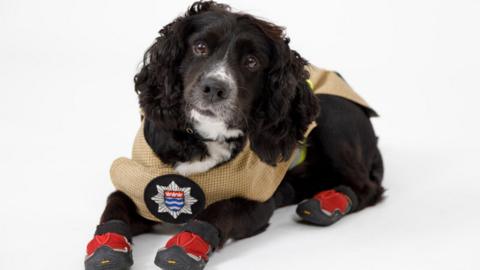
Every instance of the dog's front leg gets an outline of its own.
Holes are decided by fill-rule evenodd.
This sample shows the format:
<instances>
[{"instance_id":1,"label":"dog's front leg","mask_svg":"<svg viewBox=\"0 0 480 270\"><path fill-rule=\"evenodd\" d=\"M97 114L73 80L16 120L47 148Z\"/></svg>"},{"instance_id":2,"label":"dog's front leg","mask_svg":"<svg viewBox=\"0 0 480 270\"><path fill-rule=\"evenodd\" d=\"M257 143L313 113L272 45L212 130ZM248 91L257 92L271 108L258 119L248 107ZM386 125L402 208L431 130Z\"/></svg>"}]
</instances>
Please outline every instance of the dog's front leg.
<instances>
[{"instance_id":1,"label":"dog's front leg","mask_svg":"<svg viewBox=\"0 0 480 270\"><path fill-rule=\"evenodd\" d=\"M220 201L209 206L194 220L188 223L181 232L177 234L168 241L165 247L158 252L156 257L155 262L159 267L166 270L187 269L203 269L210 256L216 249L221 248L228 239L234 239L236 240L246 238L262 232L268 227L270 217L271 217L275 208L275 204L273 199L261 203L239 198Z\"/></svg>"},{"instance_id":2,"label":"dog's front leg","mask_svg":"<svg viewBox=\"0 0 480 270\"><path fill-rule=\"evenodd\" d=\"M93 238L87 245L87 255L85 261L85 270L104 270L108 269L123 270L129 269L133 262L132 258L131 243L132 236L140 234L149 231L156 222L145 219L138 214L134 202L126 195L119 191L114 191L108 198L106 207L101 217L100 224L98 225Z\"/></svg>"}]
</instances>

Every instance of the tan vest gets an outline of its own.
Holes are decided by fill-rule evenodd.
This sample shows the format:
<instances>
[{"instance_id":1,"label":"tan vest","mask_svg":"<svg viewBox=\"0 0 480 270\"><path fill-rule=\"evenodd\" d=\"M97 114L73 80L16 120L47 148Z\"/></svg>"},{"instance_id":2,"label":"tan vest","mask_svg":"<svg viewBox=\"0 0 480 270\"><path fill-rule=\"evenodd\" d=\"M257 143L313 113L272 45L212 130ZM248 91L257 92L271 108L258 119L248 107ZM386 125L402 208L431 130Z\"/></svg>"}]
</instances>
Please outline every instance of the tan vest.
<instances>
[{"instance_id":1,"label":"tan vest","mask_svg":"<svg viewBox=\"0 0 480 270\"><path fill-rule=\"evenodd\" d=\"M261 202L268 200L273 194L281 182L293 160L295 155L287 161L279 163L274 167L262 162L259 158L251 149L247 140L245 147L235 158L220 166L213 168L206 172L189 175L188 178L197 184L203 191L205 195L205 207L217 201L238 197ZM131 159L123 157L116 159L113 163L110 171L112 182L116 189L125 193L131 198L137 207L139 214L145 218L155 221L161 221L147 209L144 199L144 190L151 180L159 176L171 174L176 174L173 168L160 160L148 145L144 137L142 124L135 138ZM314 92L339 96L346 98L368 109L368 104L350 88L348 84L334 72L319 69L313 66L308 66L307 69L310 73L310 79ZM306 137L315 126L314 121L307 130Z\"/></svg>"}]
</instances>

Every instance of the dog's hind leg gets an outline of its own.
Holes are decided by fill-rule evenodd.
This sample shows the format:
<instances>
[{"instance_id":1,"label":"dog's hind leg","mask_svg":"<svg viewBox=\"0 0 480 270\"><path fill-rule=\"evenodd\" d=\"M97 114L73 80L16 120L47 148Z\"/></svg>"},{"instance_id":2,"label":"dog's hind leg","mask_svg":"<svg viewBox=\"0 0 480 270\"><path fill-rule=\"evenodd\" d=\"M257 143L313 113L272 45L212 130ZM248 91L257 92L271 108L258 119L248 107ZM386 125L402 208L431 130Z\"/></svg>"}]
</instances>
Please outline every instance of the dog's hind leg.
<instances>
[{"instance_id":1,"label":"dog's hind leg","mask_svg":"<svg viewBox=\"0 0 480 270\"><path fill-rule=\"evenodd\" d=\"M352 155L342 160L337 160L336 164L341 164L341 167L332 167L330 173L322 176L319 180L329 178L324 182L328 182L328 187L315 190L316 194L312 197L300 203L297 208L297 213L304 221L323 226L327 226L333 224L347 214L352 212L359 211L380 201L384 190L381 185L381 181L383 177L383 165L380 153L377 148L370 162L365 162L361 159L357 159Z\"/></svg>"},{"instance_id":2,"label":"dog's hind leg","mask_svg":"<svg viewBox=\"0 0 480 270\"><path fill-rule=\"evenodd\" d=\"M197 218L186 225L183 230L168 241L164 249L161 249L157 254L155 262L161 269L168 270L187 269L198 270L203 269L210 256L216 249L221 248L228 239L234 239L236 240L246 238L262 232L268 227L270 217L271 217L275 208L275 203L273 198L263 203L237 198L217 202L207 207Z\"/></svg>"},{"instance_id":3,"label":"dog's hind leg","mask_svg":"<svg viewBox=\"0 0 480 270\"><path fill-rule=\"evenodd\" d=\"M324 226L332 224L347 214L352 212L361 210L376 203L381 199L384 190L381 185L383 174L383 165L381 155L377 146L378 141L367 111L365 108L342 98L328 95L318 95L321 109L320 117L316 120L317 126L309 135L307 143L307 155L304 164L289 174L294 176L289 182L294 188L297 201L302 201L297 208L297 212L304 221Z\"/></svg>"},{"instance_id":4,"label":"dog's hind leg","mask_svg":"<svg viewBox=\"0 0 480 270\"><path fill-rule=\"evenodd\" d=\"M132 236L149 231L155 223L145 219L138 215L135 204L123 193L119 191L115 191L108 197L106 207L101 217L100 223L97 227L94 237L87 245L87 255L85 261L85 270L96 270L113 269L117 270L129 269L133 263L131 249L131 244Z\"/></svg>"}]
</instances>

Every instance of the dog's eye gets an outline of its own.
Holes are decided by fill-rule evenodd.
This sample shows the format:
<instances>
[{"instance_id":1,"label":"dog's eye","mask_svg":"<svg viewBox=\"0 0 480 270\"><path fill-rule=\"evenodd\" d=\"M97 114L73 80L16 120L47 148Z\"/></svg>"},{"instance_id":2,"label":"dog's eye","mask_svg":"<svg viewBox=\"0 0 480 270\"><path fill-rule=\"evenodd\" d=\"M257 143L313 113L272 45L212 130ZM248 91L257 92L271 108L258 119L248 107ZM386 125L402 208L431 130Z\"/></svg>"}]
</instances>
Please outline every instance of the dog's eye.
<instances>
[{"instance_id":1,"label":"dog's eye","mask_svg":"<svg viewBox=\"0 0 480 270\"><path fill-rule=\"evenodd\" d=\"M257 69L259 64L258 65L258 60L255 56L251 55L248 55L245 60L245 65L249 70L253 70L252 71Z\"/></svg>"},{"instance_id":2,"label":"dog's eye","mask_svg":"<svg viewBox=\"0 0 480 270\"><path fill-rule=\"evenodd\" d=\"M207 44L203 41L197 41L193 46L193 52L198 56L204 56L208 54L208 48Z\"/></svg>"}]
</instances>

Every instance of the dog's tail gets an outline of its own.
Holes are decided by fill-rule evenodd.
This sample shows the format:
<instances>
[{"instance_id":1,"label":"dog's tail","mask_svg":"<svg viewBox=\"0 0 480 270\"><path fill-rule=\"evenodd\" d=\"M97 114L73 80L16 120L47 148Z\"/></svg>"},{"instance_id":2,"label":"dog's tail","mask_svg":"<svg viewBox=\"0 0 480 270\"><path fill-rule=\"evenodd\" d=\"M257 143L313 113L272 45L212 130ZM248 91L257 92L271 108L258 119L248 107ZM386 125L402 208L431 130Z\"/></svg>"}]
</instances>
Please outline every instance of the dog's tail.
<instances>
[{"instance_id":1,"label":"dog's tail","mask_svg":"<svg viewBox=\"0 0 480 270\"><path fill-rule=\"evenodd\" d=\"M383 179L384 173L384 168L382 156L377 146L376 151L376 152L373 158L372 166L370 172L370 179L375 182L379 184L381 184Z\"/></svg>"},{"instance_id":2,"label":"dog's tail","mask_svg":"<svg viewBox=\"0 0 480 270\"><path fill-rule=\"evenodd\" d=\"M373 198L372 199L372 204L374 204L382 200L385 189L383 188L381 184L384 176L384 168L382 156L377 146L375 154L372 161L372 165L370 171L370 180L378 184L378 189Z\"/></svg>"}]
</instances>

